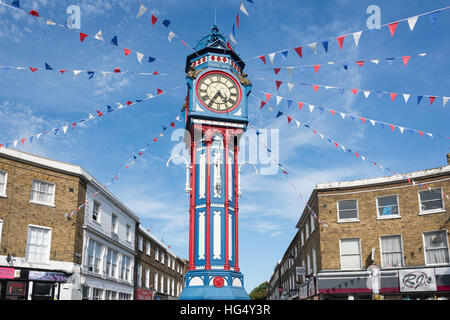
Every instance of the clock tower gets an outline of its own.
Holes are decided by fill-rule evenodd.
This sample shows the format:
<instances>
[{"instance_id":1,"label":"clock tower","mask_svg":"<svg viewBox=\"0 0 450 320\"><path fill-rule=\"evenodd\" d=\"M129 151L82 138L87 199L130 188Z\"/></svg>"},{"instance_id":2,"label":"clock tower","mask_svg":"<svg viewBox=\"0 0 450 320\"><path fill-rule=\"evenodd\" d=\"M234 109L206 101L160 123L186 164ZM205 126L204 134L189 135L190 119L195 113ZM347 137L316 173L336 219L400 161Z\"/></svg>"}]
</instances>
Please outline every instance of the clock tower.
<instances>
[{"instance_id":1,"label":"clock tower","mask_svg":"<svg viewBox=\"0 0 450 320\"><path fill-rule=\"evenodd\" d=\"M248 121L248 97L252 86L243 70L245 65L229 44L224 36L220 34L217 26L213 26L210 34L199 41L193 54L187 56L186 65L187 96L183 109L186 125L185 142L190 154L190 164L189 249L189 261L188 270L185 276L185 287L180 296L181 300L219 300L250 299L244 288L244 278L239 268L238 225L238 199L240 195L238 188L238 163L239 141L246 128Z\"/></svg>"}]
</instances>

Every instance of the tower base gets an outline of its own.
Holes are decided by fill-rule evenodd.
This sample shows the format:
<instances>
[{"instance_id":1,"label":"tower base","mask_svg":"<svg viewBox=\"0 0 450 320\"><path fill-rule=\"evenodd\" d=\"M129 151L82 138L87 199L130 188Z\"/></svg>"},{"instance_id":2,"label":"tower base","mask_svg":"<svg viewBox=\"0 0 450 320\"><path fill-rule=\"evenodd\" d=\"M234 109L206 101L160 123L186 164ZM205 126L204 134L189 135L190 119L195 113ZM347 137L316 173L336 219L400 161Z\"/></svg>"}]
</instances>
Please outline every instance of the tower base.
<instances>
[{"instance_id":1,"label":"tower base","mask_svg":"<svg viewBox=\"0 0 450 320\"><path fill-rule=\"evenodd\" d=\"M187 272L185 276L185 286L179 298L181 300L250 300L250 299L244 287L243 276L240 272L219 269L219 270L212 269L208 270L192 270Z\"/></svg>"}]
</instances>

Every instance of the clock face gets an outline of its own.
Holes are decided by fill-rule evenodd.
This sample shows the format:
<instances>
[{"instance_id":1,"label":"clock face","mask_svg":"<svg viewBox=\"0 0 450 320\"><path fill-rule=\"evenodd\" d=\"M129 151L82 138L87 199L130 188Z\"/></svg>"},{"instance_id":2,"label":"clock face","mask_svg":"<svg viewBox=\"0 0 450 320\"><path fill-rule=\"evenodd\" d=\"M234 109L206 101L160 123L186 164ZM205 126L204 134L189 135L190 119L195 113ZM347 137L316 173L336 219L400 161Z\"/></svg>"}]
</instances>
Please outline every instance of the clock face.
<instances>
[{"instance_id":1,"label":"clock face","mask_svg":"<svg viewBox=\"0 0 450 320\"><path fill-rule=\"evenodd\" d=\"M241 98L241 90L239 85L234 78L224 72L218 71L210 71L201 76L197 83L196 89L198 98L203 105L208 109L215 112L222 113L230 112L239 105Z\"/></svg>"}]
</instances>

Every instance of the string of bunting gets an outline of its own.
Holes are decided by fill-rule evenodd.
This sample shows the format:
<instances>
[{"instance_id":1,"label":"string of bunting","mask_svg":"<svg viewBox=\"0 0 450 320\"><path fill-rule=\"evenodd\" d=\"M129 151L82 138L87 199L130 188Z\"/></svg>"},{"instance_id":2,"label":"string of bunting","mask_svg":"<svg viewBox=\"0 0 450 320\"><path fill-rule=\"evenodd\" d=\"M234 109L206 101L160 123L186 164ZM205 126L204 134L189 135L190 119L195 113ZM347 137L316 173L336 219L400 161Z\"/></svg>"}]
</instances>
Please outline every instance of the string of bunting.
<instances>
[{"instance_id":1,"label":"string of bunting","mask_svg":"<svg viewBox=\"0 0 450 320\"><path fill-rule=\"evenodd\" d=\"M279 71L286 69L291 79L294 69L299 69L300 73L305 69L309 69L314 70L315 75L320 70L322 66L342 66L343 70L348 70L350 66L354 65L354 66L358 65L360 67L367 66L367 62L377 65L382 61L386 61L389 65L389 66L393 66L394 61L401 61L404 65L406 67L411 59L423 57L434 56L438 61L442 58L444 54L448 54L448 52L433 54L421 53L414 55L401 56L397 57L370 58L361 58L353 60L339 61L333 61L331 60L326 63L322 64L299 65L291 66L281 66L268 68L264 68L254 69L250 71L267 70L273 70L276 76L281 72Z\"/></svg>"},{"instance_id":2,"label":"string of bunting","mask_svg":"<svg viewBox=\"0 0 450 320\"><path fill-rule=\"evenodd\" d=\"M310 213L315 219L320 226L324 227L328 226L327 225L323 223L315 212L308 204L305 200L302 195L297 189L291 179L290 179L288 171L272 153L265 143L263 143L263 144L265 148L272 158L273 160L277 162L279 167L284 175L287 179L294 190L300 197L304 203L307 208L308 208ZM252 125L249 126L254 130L257 135L258 137L260 133L258 129L257 129Z\"/></svg>"},{"instance_id":3,"label":"string of bunting","mask_svg":"<svg viewBox=\"0 0 450 320\"><path fill-rule=\"evenodd\" d=\"M280 53L284 60L286 59L290 51L295 51L300 58L303 58L303 48L308 47L313 50L314 54L317 54L320 43L327 54L330 41L336 42L341 50L343 46L345 38L353 37L354 42L356 47L358 47L361 36L364 33L372 30L368 29L364 29L359 31L350 33L326 40L315 41L307 45L303 45L293 48L284 49L264 55L259 55L246 60L260 59L266 65L266 55L272 64L273 64L276 55ZM429 21L433 24L437 21L437 13L450 9L450 5L442 8L424 13L411 17L381 25L378 29L388 27L391 37L394 37L395 32L399 23L402 22L407 21L410 30L413 31L416 24L420 17L429 16Z\"/></svg>"},{"instance_id":4,"label":"string of bunting","mask_svg":"<svg viewBox=\"0 0 450 320\"><path fill-rule=\"evenodd\" d=\"M327 90L333 89L338 90L341 95L348 91L352 92L355 97L359 92L363 92L365 98L367 99L372 93L376 94L379 100L381 100L384 94L385 95L389 96L393 103L398 95L402 95L404 100L405 104L407 104L411 96L417 97L417 105L419 105L424 97L429 99L430 105L431 107L437 98L442 98L443 107L445 107L450 98L450 97L446 96L430 95L420 94L422 95L407 93L399 93L393 92L381 91L370 89L349 88L326 85L321 85L306 83L296 83L284 80L275 80L264 78L257 77L253 80L267 81L271 82L275 82L277 93L283 83L286 83L290 93L296 84L302 86L311 87L317 93L319 88L323 88ZM289 99L287 99L289 107L292 102L293 101Z\"/></svg>"},{"instance_id":5,"label":"string of bunting","mask_svg":"<svg viewBox=\"0 0 450 320\"><path fill-rule=\"evenodd\" d=\"M108 190L108 186L118 181L123 172L127 171L131 166L135 165L135 160L140 159L150 146L158 141L160 137L163 137L166 130L170 128L175 128L176 122L181 122L179 114L174 120L170 122L170 124L166 126L162 125L162 131L157 135L149 142L147 143L137 152L132 153L132 157L122 169L115 175L111 178L110 182L106 183L103 187ZM74 216L84 207L91 201L95 199L100 193L100 190L92 194L92 198L88 199L74 210L70 214L66 213L66 216Z\"/></svg>"},{"instance_id":6,"label":"string of bunting","mask_svg":"<svg viewBox=\"0 0 450 320\"><path fill-rule=\"evenodd\" d=\"M37 71L49 71L60 72L63 76L65 72L73 73L74 77L78 76L79 74L84 73L88 75L88 79L92 79L96 73L99 73L106 77L108 75L127 75L150 76L179 76L175 74L160 73L156 70L153 72L141 72L123 71L118 67L114 68L113 71L105 71L90 69L91 70L73 69L55 69L48 64L49 63L44 63L44 68L29 67L19 66L0 66L0 70L4 71L13 70L29 70L33 73Z\"/></svg>"},{"instance_id":7,"label":"string of bunting","mask_svg":"<svg viewBox=\"0 0 450 320\"><path fill-rule=\"evenodd\" d=\"M10 5L5 3L0 0L0 5L23 13L28 14L34 17L39 21L43 22L46 26L57 26L65 29L70 31L78 33L80 42L84 42L87 37L89 37L88 33L81 32L71 28L65 24L57 23L47 18L41 17L38 11L32 10L28 12L21 8L19 0L13 0ZM95 39L114 46L122 49L126 57L133 53L135 53L137 60L141 65L144 57L148 57L148 62L151 63L157 61L175 66L175 65L167 61L160 58L148 55L136 50L128 48L123 47L119 45L117 35L114 35L112 39L108 42L104 40L102 30L100 30L92 37Z\"/></svg>"},{"instance_id":8,"label":"string of bunting","mask_svg":"<svg viewBox=\"0 0 450 320\"><path fill-rule=\"evenodd\" d=\"M240 25L239 22L239 13L241 12L247 16L249 17L249 14L246 8L245 7L243 2L241 2L239 9L236 16L236 21L237 22L233 23L232 30L229 36L229 38L236 46L238 43L236 40L236 32L235 28L236 26L238 30ZM245 1L252 3L250 4L254 4L254 1L252 0L247 0ZM226 45L230 47L229 43Z\"/></svg>"},{"instance_id":9,"label":"string of bunting","mask_svg":"<svg viewBox=\"0 0 450 320\"><path fill-rule=\"evenodd\" d=\"M375 120L365 117L342 112L337 110L319 106L313 105L305 102L297 101L298 106L300 111L301 111L304 105L308 105L311 114L316 108L323 114L324 111L329 111L331 115L335 116L338 112L342 119L349 118L353 121L360 120L362 124L371 123L374 128L377 124L383 128L389 127L393 133L397 127L401 134L402 134L406 131L411 134L418 133L421 137L428 136L431 138L435 138L450 139L450 137L431 133L420 130L410 128L377 120ZM269 100L272 95L263 91L259 90L254 90L256 91L265 94L266 102L260 98L252 94L250 94L261 102L260 110L262 110ZM288 109L294 100L284 97L276 96L277 106L278 106L281 100L285 99L288 103ZM278 110L277 117L278 118L284 114L282 111ZM274 109L273 106L269 106L273 112Z\"/></svg>"},{"instance_id":10,"label":"string of bunting","mask_svg":"<svg viewBox=\"0 0 450 320\"><path fill-rule=\"evenodd\" d=\"M358 152L346 147L339 142L332 138L324 134L313 128L307 123L303 123L289 115L285 115L289 124L294 120L298 128L303 127L313 131L313 133L320 136L323 141L327 140L326 141L331 144L338 148L340 147L343 151L348 153L353 154L364 162L368 162L380 169L387 171L395 175L403 178L403 180L414 186L418 186L426 190L431 191L431 188L417 182L412 179L406 174L402 174L395 171L381 164L377 161L373 161L359 152ZM448 199L450 197L441 190L443 196L444 196ZM279 116L277 113L277 119ZM283 173L287 174L286 172Z\"/></svg>"},{"instance_id":11,"label":"string of bunting","mask_svg":"<svg viewBox=\"0 0 450 320\"><path fill-rule=\"evenodd\" d=\"M100 118L105 116L116 110L127 109L137 104L145 102L156 97L167 93L167 92L175 90L183 86L177 86L177 87L164 91L160 89L156 89L157 92L155 96L151 93L146 94L146 97L142 99L136 99L135 102L128 100L123 104L119 102L116 103L117 107L112 107L109 105L106 106L107 111L103 111L96 109L95 113L94 111L95 117L91 112L88 117L75 122L70 122L70 123L58 128L56 128L32 135L32 136L11 141L13 142L0 143L0 149L3 147L8 148L12 145L14 148L18 145L23 145L27 142L31 143L40 139L44 135L52 133L56 135L62 131L65 135L67 133L69 128L74 129L78 125L84 124L87 121Z\"/></svg>"},{"instance_id":12,"label":"string of bunting","mask_svg":"<svg viewBox=\"0 0 450 320\"><path fill-rule=\"evenodd\" d=\"M152 13L149 13L147 7L139 0L137 0L140 4L136 18L140 18L143 14L148 12L151 16L151 23L154 27L159 20L159 23L169 30L168 39L171 43L173 39L173 38L177 38L181 41L184 46L192 50L194 49L189 45L180 37L169 28L169 26L171 23L171 21L166 19L163 20L162 21Z\"/></svg>"}]
</instances>

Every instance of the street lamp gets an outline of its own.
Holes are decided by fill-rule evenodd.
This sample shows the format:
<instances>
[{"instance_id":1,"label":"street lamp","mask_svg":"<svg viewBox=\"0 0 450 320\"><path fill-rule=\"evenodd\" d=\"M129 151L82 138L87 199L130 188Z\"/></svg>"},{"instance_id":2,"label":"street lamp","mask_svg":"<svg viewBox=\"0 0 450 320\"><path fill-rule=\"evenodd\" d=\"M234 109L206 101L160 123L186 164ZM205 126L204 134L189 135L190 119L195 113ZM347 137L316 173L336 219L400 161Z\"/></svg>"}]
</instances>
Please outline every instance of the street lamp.
<instances>
[{"instance_id":1,"label":"street lamp","mask_svg":"<svg viewBox=\"0 0 450 320\"><path fill-rule=\"evenodd\" d=\"M169 158L166 165L168 167L171 160L172 160L176 158L180 158L185 161L186 167L185 165L186 171L186 179L185 190L186 194L190 194L189 193L192 189L190 188L189 181L189 170L193 167L191 166L190 166L188 161L185 157L178 155L176 155Z\"/></svg>"}]
</instances>

